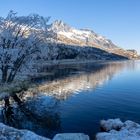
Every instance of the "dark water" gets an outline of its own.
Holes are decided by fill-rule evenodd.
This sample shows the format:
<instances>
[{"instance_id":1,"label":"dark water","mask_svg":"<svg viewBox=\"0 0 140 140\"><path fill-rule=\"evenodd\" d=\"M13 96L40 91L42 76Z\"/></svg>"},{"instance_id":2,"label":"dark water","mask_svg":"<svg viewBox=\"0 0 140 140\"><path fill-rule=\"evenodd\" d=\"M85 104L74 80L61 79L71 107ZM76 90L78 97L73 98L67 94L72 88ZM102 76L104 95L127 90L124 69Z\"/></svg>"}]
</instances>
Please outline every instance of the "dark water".
<instances>
[{"instance_id":1,"label":"dark water","mask_svg":"<svg viewBox=\"0 0 140 140\"><path fill-rule=\"evenodd\" d=\"M57 69L55 68L54 74L49 76L46 78L36 79L37 83L41 83L39 92L30 92L22 94L17 95L17 99L18 97L22 103L20 104L16 99L16 97L11 97L11 104L13 112L12 116L13 120L8 118L6 122L4 118L0 120L8 124L18 128L25 128L33 131L38 134L48 137L52 137L54 134L62 132L82 132L88 134L92 139L96 133L100 131L99 124L100 119L117 118L121 118L122 120L126 120L130 119L140 123L140 61L124 61L122 62L114 62L106 63L98 65L93 64L69 66L64 66Z\"/></svg>"}]
</instances>

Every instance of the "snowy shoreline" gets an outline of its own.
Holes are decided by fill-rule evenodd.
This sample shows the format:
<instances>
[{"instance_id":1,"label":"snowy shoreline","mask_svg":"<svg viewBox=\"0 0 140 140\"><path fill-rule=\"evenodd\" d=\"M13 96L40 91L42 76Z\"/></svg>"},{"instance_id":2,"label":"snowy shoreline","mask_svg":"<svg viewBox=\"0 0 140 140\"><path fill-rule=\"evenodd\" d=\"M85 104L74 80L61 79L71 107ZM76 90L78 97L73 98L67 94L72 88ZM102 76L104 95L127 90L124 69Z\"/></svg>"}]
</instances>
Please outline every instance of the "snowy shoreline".
<instances>
[{"instance_id":1,"label":"snowy shoreline","mask_svg":"<svg viewBox=\"0 0 140 140\"><path fill-rule=\"evenodd\" d=\"M140 140L140 124L136 123L132 121L128 120L124 122L123 122L119 119L110 119L108 120L103 120L100 122L101 128L106 132L103 132L97 133L96 138L96 140Z\"/></svg>"},{"instance_id":2,"label":"snowy shoreline","mask_svg":"<svg viewBox=\"0 0 140 140\"><path fill-rule=\"evenodd\" d=\"M20 130L6 125L2 123L0 123L0 140L89 140L89 136L82 133L68 133L56 134L53 138L53 139L48 138L40 136L31 131L27 130Z\"/></svg>"},{"instance_id":3,"label":"snowy shoreline","mask_svg":"<svg viewBox=\"0 0 140 140\"><path fill-rule=\"evenodd\" d=\"M96 136L95 140L140 140L140 124L134 122L129 120L123 122L119 119L110 119L106 120L102 120L100 123L101 128L106 132L100 132L96 134ZM43 137L36 134L35 133L28 130L21 130L11 127L7 126L2 123L0 123L0 139L9 140L19 139L24 140L62 140L90 140L89 136L83 133L66 133L56 134L53 138L53 139Z\"/></svg>"}]
</instances>

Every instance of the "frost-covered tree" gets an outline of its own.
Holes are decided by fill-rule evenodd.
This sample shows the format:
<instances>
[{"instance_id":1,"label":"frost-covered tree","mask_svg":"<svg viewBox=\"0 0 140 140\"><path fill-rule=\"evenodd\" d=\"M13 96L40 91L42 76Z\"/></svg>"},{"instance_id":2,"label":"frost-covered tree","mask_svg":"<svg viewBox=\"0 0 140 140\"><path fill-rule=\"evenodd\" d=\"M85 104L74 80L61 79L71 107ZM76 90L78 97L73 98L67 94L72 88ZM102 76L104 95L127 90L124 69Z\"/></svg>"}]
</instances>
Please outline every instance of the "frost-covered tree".
<instances>
[{"instance_id":1,"label":"frost-covered tree","mask_svg":"<svg viewBox=\"0 0 140 140\"><path fill-rule=\"evenodd\" d=\"M1 78L1 82L4 83L12 82L19 71L24 72L20 70L27 65L26 64L30 62L31 65L33 61L38 54L40 45L45 39L45 35L47 32L47 23L49 18L45 18L36 14L34 14L27 16L17 16L17 14L12 11L10 11L7 17L3 18L4 17L0 17L0 62Z\"/></svg>"}]
</instances>

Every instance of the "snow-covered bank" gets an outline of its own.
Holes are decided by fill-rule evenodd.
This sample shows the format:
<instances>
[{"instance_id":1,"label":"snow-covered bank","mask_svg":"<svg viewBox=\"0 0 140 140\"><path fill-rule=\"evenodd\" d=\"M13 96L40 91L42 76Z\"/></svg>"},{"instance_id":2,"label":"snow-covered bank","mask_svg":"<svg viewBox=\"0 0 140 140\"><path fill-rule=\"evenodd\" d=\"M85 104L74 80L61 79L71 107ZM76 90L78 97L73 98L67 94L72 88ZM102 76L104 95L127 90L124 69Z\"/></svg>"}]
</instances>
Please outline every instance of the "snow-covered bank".
<instances>
[{"instance_id":1,"label":"snow-covered bank","mask_svg":"<svg viewBox=\"0 0 140 140\"><path fill-rule=\"evenodd\" d=\"M101 126L105 132L101 132L96 135L96 140L140 140L140 124L128 120L128 121L123 122L119 119L110 119L106 121L105 120L101 121ZM12 127L7 126L2 123L0 123L0 140L13 140L17 139L24 140L90 140L88 135L86 135L82 133L67 133L57 134L51 139L43 137L38 135L33 132L26 130L19 130Z\"/></svg>"},{"instance_id":2,"label":"snow-covered bank","mask_svg":"<svg viewBox=\"0 0 140 140\"><path fill-rule=\"evenodd\" d=\"M12 127L7 126L2 123L0 123L0 140L50 140L49 138L46 138L38 135L30 131L26 130L19 130ZM53 139L52 140L89 140L89 137L87 135L80 133L61 133L63 134L59 134L55 135Z\"/></svg>"},{"instance_id":3,"label":"snow-covered bank","mask_svg":"<svg viewBox=\"0 0 140 140\"><path fill-rule=\"evenodd\" d=\"M39 136L32 132L27 130L19 130L12 127L7 126L1 123L0 124L0 140L19 140L17 139L22 140L48 140L50 139Z\"/></svg>"},{"instance_id":4,"label":"snow-covered bank","mask_svg":"<svg viewBox=\"0 0 140 140\"><path fill-rule=\"evenodd\" d=\"M123 122L119 119L110 119L108 120L102 120L100 124L102 129L107 132L102 132L97 134L96 136L96 140L140 140L140 124L136 123L132 121L128 120L124 122Z\"/></svg>"}]
</instances>

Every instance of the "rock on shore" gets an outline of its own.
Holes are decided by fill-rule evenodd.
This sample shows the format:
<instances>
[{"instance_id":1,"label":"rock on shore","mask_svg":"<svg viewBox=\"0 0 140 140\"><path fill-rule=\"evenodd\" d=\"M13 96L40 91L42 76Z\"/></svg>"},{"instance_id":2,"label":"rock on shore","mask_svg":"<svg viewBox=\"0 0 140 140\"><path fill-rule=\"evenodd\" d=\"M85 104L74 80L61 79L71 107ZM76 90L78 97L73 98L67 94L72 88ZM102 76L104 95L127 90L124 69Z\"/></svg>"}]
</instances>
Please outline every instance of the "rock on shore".
<instances>
[{"instance_id":1,"label":"rock on shore","mask_svg":"<svg viewBox=\"0 0 140 140\"><path fill-rule=\"evenodd\" d=\"M53 139L54 140L89 140L89 136L82 133L63 133L61 134L56 134Z\"/></svg>"},{"instance_id":2,"label":"rock on shore","mask_svg":"<svg viewBox=\"0 0 140 140\"><path fill-rule=\"evenodd\" d=\"M128 120L128 121L123 122L119 119L110 119L108 120L102 120L100 124L102 129L107 132L102 132L97 134L96 136L96 140L140 140L140 124Z\"/></svg>"}]
</instances>

